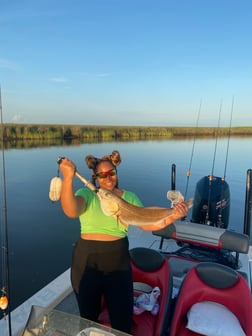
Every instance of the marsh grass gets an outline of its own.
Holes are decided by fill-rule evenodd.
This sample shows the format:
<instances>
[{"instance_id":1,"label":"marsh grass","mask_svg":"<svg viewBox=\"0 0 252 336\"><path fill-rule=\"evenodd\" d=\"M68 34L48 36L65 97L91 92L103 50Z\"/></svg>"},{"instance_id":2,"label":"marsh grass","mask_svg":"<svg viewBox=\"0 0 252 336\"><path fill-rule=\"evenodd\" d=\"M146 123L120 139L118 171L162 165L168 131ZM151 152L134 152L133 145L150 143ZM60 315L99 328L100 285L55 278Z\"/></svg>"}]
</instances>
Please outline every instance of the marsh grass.
<instances>
[{"instance_id":1,"label":"marsh grass","mask_svg":"<svg viewBox=\"0 0 252 336\"><path fill-rule=\"evenodd\" d=\"M221 127L217 128L213 127L172 127L166 126L162 127L148 126L103 126L81 125L65 125L31 124L10 124L4 123L0 129L1 138L5 141L36 140L36 141L57 140L71 140L76 139L80 141L115 141L119 140L123 141L130 140L134 140L165 139L181 137L210 137L241 136L252 136L252 127Z\"/></svg>"}]
</instances>

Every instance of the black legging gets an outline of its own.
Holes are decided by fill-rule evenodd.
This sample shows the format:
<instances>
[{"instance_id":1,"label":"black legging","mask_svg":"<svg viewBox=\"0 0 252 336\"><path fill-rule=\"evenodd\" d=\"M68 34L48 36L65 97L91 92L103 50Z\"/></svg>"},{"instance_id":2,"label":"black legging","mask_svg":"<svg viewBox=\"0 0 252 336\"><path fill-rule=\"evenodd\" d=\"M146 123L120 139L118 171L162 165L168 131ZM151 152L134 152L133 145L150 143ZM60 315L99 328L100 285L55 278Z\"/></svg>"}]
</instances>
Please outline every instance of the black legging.
<instances>
[{"instance_id":1,"label":"black legging","mask_svg":"<svg viewBox=\"0 0 252 336\"><path fill-rule=\"evenodd\" d=\"M89 241L80 239L77 244L74 250L71 276L72 280L72 284L76 295L81 316L97 322L100 311L101 301L101 296L104 295L110 318L111 327L129 333L131 332L133 311L133 290L132 273L130 265L130 260L128 248L128 239L124 238L119 240L106 242L100 241Z\"/></svg>"}]
</instances>

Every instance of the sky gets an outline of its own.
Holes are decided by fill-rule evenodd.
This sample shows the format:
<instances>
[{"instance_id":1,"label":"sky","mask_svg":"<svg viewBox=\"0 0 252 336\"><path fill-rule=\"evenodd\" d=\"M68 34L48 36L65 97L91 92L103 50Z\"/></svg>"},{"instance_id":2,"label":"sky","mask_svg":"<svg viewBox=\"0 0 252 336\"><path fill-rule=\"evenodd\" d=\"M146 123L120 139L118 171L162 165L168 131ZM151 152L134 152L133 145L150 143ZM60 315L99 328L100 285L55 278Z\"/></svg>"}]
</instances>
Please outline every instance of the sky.
<instances>
[{"instance_id":1,"label":"sky","mask_svg":"<svg viewBox=\"0 0 252 336\"><path fill-rule=\"evenodd\" d=\"M3 121L7 123L71 124L92 125L181 126L252 126L252 0L0 0L0 79Z\"/></svg>"}]
</instances>

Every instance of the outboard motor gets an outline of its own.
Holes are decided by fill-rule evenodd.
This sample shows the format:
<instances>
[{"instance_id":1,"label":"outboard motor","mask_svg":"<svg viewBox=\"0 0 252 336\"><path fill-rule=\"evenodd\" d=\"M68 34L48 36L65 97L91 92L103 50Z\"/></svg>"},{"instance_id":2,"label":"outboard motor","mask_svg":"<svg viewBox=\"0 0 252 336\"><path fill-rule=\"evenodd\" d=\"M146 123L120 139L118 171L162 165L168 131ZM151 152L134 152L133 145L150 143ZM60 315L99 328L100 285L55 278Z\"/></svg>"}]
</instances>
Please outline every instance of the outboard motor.
<instances>
[{"instance_id":1,"label":"outboard motor","mask_svg":"<svg viewBox=\"0 0 252 336\"><path fill-rule=\"evenodd\" d=\"M223 228L227 228L229 221L230 201L230 197L229 186L223 178L212 176L206 176L199 180L196 186L194 198L194 202L192 212L192 222L197 223Z\"/></svg>"}]
</instances>

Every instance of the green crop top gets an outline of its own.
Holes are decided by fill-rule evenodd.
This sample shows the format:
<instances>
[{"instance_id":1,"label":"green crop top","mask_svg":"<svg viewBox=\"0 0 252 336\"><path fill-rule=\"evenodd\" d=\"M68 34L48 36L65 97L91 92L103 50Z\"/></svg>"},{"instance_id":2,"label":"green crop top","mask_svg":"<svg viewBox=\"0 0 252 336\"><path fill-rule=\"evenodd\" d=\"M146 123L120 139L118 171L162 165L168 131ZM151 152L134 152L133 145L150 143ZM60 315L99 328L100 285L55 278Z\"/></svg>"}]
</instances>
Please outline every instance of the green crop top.
<instances>
[{"instance_id":1,"label":"green crop top","mask_svg":"<svg viewBox=\"0 0 252 336\"><path fill-rule=\"evenodd\" d=\"M90 233L100 233L107 234L119 237L125 237L127 234L128 226L122 225L118 220L111 216L106 216L102 211L100 206L100 202L97 195L92 191L87 188L81 188L76 191L75 195L79 196L84 198L86 203L86 210L79 217L81 234ZM142 203L135 193L128 191L123 191L122 199L134 205L139 206L143 206Z\"/></svg>"}]
</instances>

